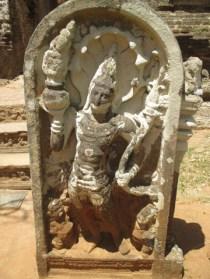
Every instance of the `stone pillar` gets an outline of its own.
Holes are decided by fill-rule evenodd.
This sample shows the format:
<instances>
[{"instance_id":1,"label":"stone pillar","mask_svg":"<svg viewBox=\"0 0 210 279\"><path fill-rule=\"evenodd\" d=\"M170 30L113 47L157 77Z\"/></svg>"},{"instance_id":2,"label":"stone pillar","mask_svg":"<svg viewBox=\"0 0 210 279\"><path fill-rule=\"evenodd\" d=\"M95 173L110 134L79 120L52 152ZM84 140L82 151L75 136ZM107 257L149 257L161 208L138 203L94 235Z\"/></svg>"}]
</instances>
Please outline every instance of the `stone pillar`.
<instances>
[{"instance_id":1,"label":"stone pillar","mask_svg":"<svg viewBox=\"0 0 210 279\"><path fill-rule=\"evenodd\" d=\"M184 63L185 73L185 85L183 89L183 96L180 116L179 127L177 135L177 144L176 153L175 168L173 188L173 192L171 204L170 215L171 216L169 226L169 241L172 234L173 229L172 225L175 208L175 204L178 184L178 180L179 176L181 163L185 154L188 149L188 142L189 138L193 135L192 130L196 128L196 122L194 116L198 110L202 103L203 88L202 87L202 70L203 64L201 60L197 57L191 57Z\"/></svg>"}]
</instances>

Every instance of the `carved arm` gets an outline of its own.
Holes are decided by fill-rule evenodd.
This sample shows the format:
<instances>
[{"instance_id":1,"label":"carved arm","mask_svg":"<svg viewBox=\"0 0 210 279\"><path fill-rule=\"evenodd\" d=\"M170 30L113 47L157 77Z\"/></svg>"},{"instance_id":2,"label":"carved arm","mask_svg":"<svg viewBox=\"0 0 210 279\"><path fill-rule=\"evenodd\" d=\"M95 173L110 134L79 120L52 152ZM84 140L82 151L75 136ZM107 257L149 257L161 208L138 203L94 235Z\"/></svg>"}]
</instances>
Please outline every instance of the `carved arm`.
<instances>
[{"instance_id":1,"label":"carved arm","mask_svg":"<svg viewBox=\"0 0 210 279\"><path fill-rule=\"evenodd\" d=\"M62 148L64 143L64 117L65 112L70 105L70 101L69 94L64 88L64 83L68 71L68 67L70 58L70 50L73 40L75 32L76 26L75 21L71 21L65 28L61 30L60 34L50 43L50 48L46 51L44 55L42 67L43 71L46 76L46 82L45 80L46 87L43 92L41 101L41 105L45 111L52 115L51 130L51 135L50 144L52 149L59 152Z\"/></svg>"},{"instance_id":2,"label":"carved arm","mask_svg":"<svg viewBox=\"0 0 210 279\"><path fill-rule=\"evenodd\" d=\"M166 94L168 87L168 80L166 68L161 68L158 80L153 82L152 87L151 87L145 103L145 108L138 114L132 116L133 121L137 122L137 127L134 135L124 152L122 156L120 161L118 170L115 175L118 185L123 188L129 190L129 182L136 176L139 171L141 167L136 163L128 170L126 170L127 163L131 155L139 146L152 127L156 124L158 127L162 122L162 118L165 114L165 112L168 106L168 97ZM143 164L145 157L142 161L142 165Z\"/></svg>"}]
</instances>

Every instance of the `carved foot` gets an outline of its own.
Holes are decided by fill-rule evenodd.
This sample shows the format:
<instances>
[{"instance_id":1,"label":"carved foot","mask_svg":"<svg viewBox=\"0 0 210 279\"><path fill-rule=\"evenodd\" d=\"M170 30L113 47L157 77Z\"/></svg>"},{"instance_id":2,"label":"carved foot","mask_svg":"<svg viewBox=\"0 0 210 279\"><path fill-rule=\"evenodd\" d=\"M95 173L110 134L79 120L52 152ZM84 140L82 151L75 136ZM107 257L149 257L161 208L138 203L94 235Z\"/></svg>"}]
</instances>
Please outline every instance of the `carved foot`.
<instances>
[{"instance_id":1,"label":"carved foot","mask_svg":"<svg viewBox=\"0 0 210 279\"><path fill-rule=\"evenodd\" d=\"M97 243L91 243L91 244L87 252L88 252L89 255L98 245Z\"/></svg>"},{"instance_id":2,"label":"carved foot","mask_svg":"<svg viewBox=\"0 0 210 279\"><path fill-rule=\"evenodd\" d=\"M59 250L65 247L64 246L64 245L62 240L58 237L54 237L52 240L52 245L55 249Z\"/></svg>"},{"instance_id":3,"label":"carved foot","mask_svg":"<svg viewBox=\"0 0 210 279\"><path fill-rule=\"evenodd\" d=\"M130 253L130 249L126 239L123 239L119 247L119 251L122 255L126 255Z\"/></svg>"}]
</instances>

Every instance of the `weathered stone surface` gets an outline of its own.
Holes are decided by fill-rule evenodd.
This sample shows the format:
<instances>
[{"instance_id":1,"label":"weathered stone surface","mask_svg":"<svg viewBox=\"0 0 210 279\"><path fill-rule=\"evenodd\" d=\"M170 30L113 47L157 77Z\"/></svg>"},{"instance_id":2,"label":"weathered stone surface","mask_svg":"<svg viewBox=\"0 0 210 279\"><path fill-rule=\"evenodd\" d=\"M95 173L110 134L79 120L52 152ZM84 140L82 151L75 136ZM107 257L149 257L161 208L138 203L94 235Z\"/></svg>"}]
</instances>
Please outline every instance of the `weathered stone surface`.
<instances>
[{"instance_id":1,"label":"weathered stone surface","mask_svg":"<svg viewBox=\"0 0 210 279\"><path fill-rule=\"evenodd\" d=\"M31 162L32 188L33 192L37 241L37 260L40 275L46 275L47 267L86 268L127 268L139 271L143 268L151 269L153 261L163 259L166 252L167 226L169 215L176 150L176 132L179 121L183 80L183 66L179 47L171 31L147 5L137 1L79 1L71 0L58 7L55 11L44 18L32 37L25 56L25 91L28 122Z\"/></svg>"},{"instance_id":2,"label":"weathered stone surface","mask_svg":"<svg viewBox=\"0 0 210 279\"><path fill-rule=\"evenodd\" d=\"M179 167L182 160L184 154L187 149L187 141L192 135L192 131L197 125L195 119L193 117L198 110L202 103L203 90L202 85L202 67L203 65L201 60L197 57L191 57L186 61L184 63L185 77L185 81L184 94L182 102L180 120L179 125L178 136L177 149L176 168L177 174L179 171Z\"/></svg>"},{"instance_id":3,"label":"weathered stone surface","mask_svg":"<svg viewBox=\"0 0 210 279\"><path fill-rule=\"evenodd\" d=\"M4 190L0 190L0 207L3 209L20 209L21 205L25 198L27 193L27 191L16 191Z\"/></svg>"},{"instance_id":4,"label":"weathered stone surface","mask_svg":"<svg viewBox=\"0 0 210 279\"><path fill-rule=\"evenodd\" d=\"M209 74L208 70L204 69L203 68L202 75L202 82L203 96L202 96L204 101L210 101L210 83Z\"/></svg>"},{"instance_id":5,"label":"weathered stone surface","mask_svg":"<svg viewBox=\"0 0 210 279\"><path fill-rule=\"evenodd\" d=\"M4 80L0 80L1 101L0 110L0 155L1 159L0 166L0 188L7 189L18 189L18 190L31 188L29 166L28 146L27 139L27 125L25 119L26 119L24 105L24 100L23 77L21 76L12 81Z\"/></svg>"},{"instance_id":6,"label":"weathered stone surface","mask_svg":"<svg viewBox=\"0 0 210 279\"><path fill-rule=\"evenodd\" d=\"M202 96L203 92L202 87L202 81L201 76L203 64L201 60L197 57L189 57L189 59L188 60L184 62L185 76L185 94L190 95L188 94L193 94L198 96Z\"/></svg>"},{"instance_id":7,"label":"weathered stone surface","mask_svg":"<svg viewBox=\"0 0 210 279\"><path fill-rule=\"evenodd\" d=\"M5 189L30 189L31 185L30 180L29 160L29 156L28 153L7 153L8 149L6 152L2 153L2 150L0 150L1 154L0 169L0 188Z\"/></svg>"},{"instance_id":8,"label":"weathered stone surface","mask_svg":"<svg viewBox=\"0 0 210 279\"><path fill-rule=\"evenodd\" d=\"M180 166L183 159L184 155L188 148L188 144L187 142L189 138L193 135L191 131L197 127L197 119L194 117L196 113L201 107L202 101L203 103L202 96L203 92L202 83L202 61L197 57L191 57L186 61L184 62L185 76L185 84L184 91L181 108L179 127L177 135L176 160L175 158L175 171L174 175L171 205L169 222L168 239L170 244L170 239L173 234L171 230L172 228L172 224L171 220L174 213L175 207L175 203L179 174Z\"/></svg>"},{"instance_id":9,"label":"weathered stone surface","mask_svg":"<svg viewBox=\"0 0 210 279\"><path fill-rule=\"evenodd\" d=\"M27 133L26 122L20 122L14 123L0 123L0 152L23 152L23 151L27 152Z\"/></svg>"},{"instance_id":10,"label":"weathered stone surface","mask_svg":"<svg viewBox=\"0 0 210 279\"><path fill-rule=\"evenodd\" d=\"M199 109L195 115L195 119L197 124L197 129L210 129L210 102L203 102Z\"/></svg>"}]
</instances>

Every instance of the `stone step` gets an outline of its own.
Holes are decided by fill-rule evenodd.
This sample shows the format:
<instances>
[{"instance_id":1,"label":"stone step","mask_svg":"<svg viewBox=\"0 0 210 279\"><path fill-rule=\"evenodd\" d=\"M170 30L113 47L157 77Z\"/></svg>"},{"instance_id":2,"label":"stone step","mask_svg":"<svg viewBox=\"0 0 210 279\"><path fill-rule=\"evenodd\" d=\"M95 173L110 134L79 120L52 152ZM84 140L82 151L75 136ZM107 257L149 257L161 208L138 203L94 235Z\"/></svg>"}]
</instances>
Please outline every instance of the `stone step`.
<instances>
[{"instance_id":1,"label":"stone step","mask_svg":"<svg viewBox=\"0 0 210 279\"><path fill-rule=\"evenodd\" d=\"M20 76L15 79L11 81L5 80L0 80L0 94L1 98L0 109L0 178L0 189L13 189L17 190L24 189L31 189L29 162L28 146L27 139L27 131L26 118L24 106L24 87L23 76Z\"/></svg>"},{"instance_id":2,"label":"stone step","mask_svg":"<svg viewBox=\"0 0 210 279\"><path fill-rule=\"evenodd\" d=\"M26 120L25 109L24 110L24 105L13 105L9 106L0 106L0 121L3 122L19 121L23 121Z\"/></svg>"},{"instance_id":3,"label":"stone step","mask_svg":"<svg viewBox=\"0 0 210 279\"><path fill-rule=\"evenodd\" d=\"M29 154L27 153L1 153L0 168L0 188L3 189L30 189L31 187L30 177L29 162Z\"/></svg>"},{"instance_id":4,"label":"stone step","mask_svg":"<svg viewBox=\"0 0 210 279\"><path fill-rule=\"evenodd\" d=\"M0 170L2 167L15 166L24 167L29 165L29 154L27 153L20 153L22 154L17 153L11 154L12 153L7 153L5 154L1 154L0 166Z\"/></svg>"},{"instance_id":5,"label":"stone step","mask_svg":"<svg viewBox=\"0 0 210 279\"><path fill-rule=\"evenodd\" d=\"M148 271L145 270L137 272L125 271L124 272L120 270L102 270L98 269L94 270L89 269L87 270L78 270L58 269L50 269L48 276L49 279L57 278L62 279L67 279L72 278L77 279L87 279L85 278L94 279L114 279L112 278L121 279L135 279L139 278L144 279L152 279L152 272L148 270ZM88 272L88 277L87 275Z\"/></svg>"},{"instance_id":6,"label":"stone step","mask_svg":"<svg viewBox=\"0 0 210 279\"><path fill-rule=\"evenodd\" d=\"M191 35L192 36L196 38L194 39L202 39L202 38L206 39L210 38L210 35L208 34L210 30L210 13L191 13L183 11L170 12L166 11L162 11L158 13L163 19L166 23L167 22L170 27L175 34L175 36ZM199 35L200 37L197 36Z\"/></svg>"},{"instance_id":7,"label":"stone step","mask_svg":"<svg viewBox=\"0 0 210 279\"><path fill-rule=\"evenodd\" d=\"M26 122L1 122L0 125L0 153L17 153L28 152L27 133L27 126Z\"/></svg>"},{"instance_id":8,"label":"stone step","mask_svg":"<svg viewBox=\"0 0 210 279\"><path fill-rule=\"evenodd\" d=\"M14 179L16 178L11 179L5 178L6 179L0 178L0 189L15 190L31 190L31 181L30 179L26 181L25 179L25 181L20 179Z\"/></svg>"},{"instance_id":9,"label":"stone step","mask_svg":"<svg viewBox=\"0 0 210 279\"><path fill-rule=\"evenodd\" d=\"M210 102L204 102L201 106L200 108L195 115L195 119L197 123L197 129L210 129Z\"/></svg>"}]
</instances>

